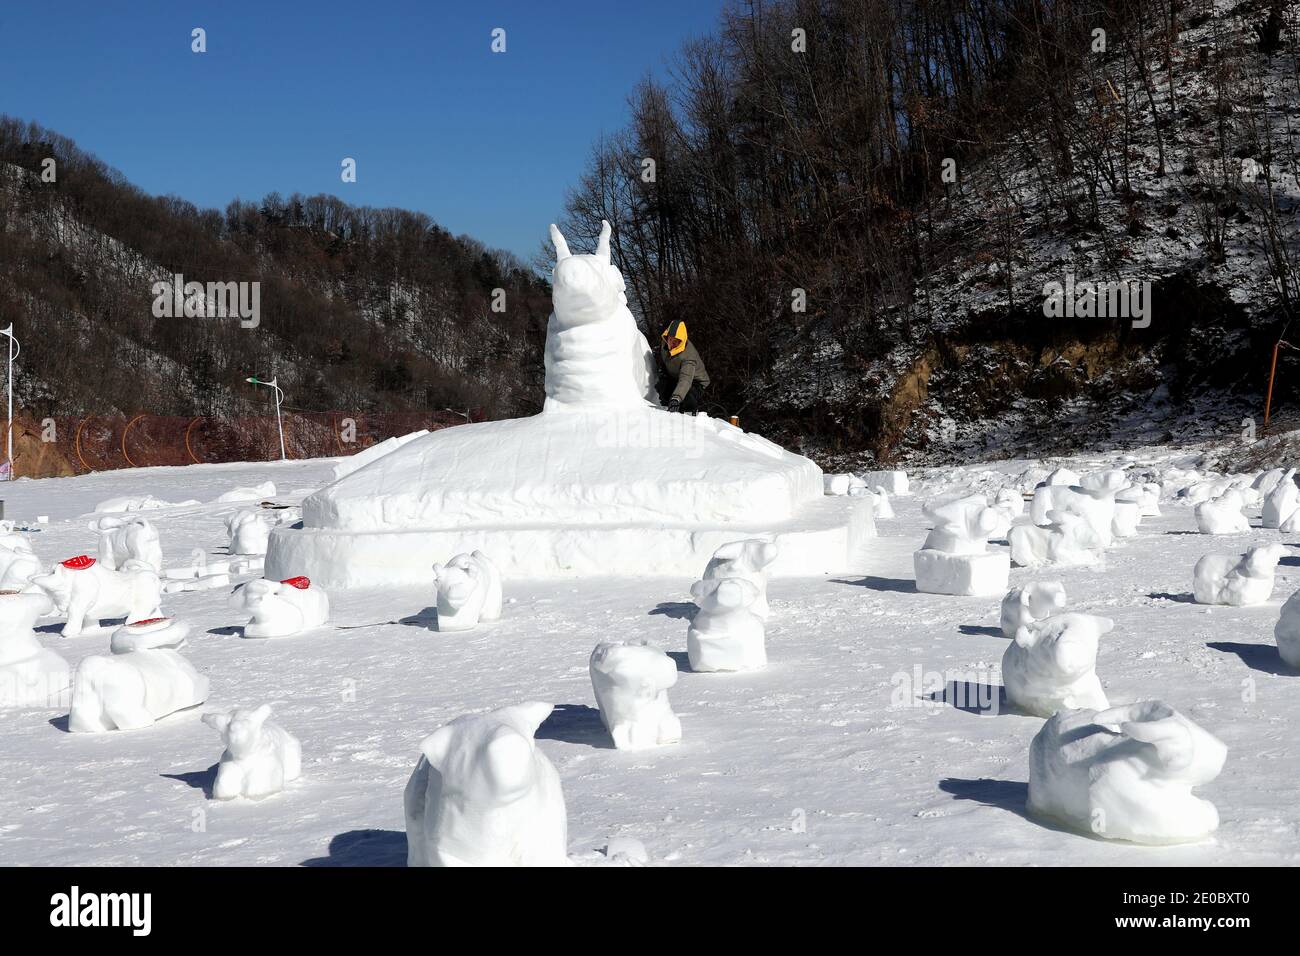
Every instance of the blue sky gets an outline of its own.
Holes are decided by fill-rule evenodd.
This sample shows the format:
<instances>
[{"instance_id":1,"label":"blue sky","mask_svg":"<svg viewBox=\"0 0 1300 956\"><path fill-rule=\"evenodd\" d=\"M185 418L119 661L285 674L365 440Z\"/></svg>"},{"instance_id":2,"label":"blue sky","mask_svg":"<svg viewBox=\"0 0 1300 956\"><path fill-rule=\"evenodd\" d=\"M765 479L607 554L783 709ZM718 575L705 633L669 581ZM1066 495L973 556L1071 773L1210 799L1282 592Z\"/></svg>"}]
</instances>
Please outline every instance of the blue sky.
<instances>
[{"instance_id":1,"label":"blue sky","mask_svg":"<svg viewBox=\"0 0 1300 956\"><path fill-rule=\"evenodd\" d=\"M61 3L0 0L0 112L37 122L71 138L151 194L171 193L220 210L234 197L256 200L269 192L332 193L353 204L421 209L447 228L529 257L537 250L569 187L576 183L597 136L625 125L627 94L647 71L661 77L683 40L713 31L721 0L447 2L443 0L316 0L298 3L243 0L73 0ZM342 158L356 158L358 182L340 182ZM193 27L207 30L207 54L190 52ZM506 53L491 53L491 30L506 29Z\"/></svg>"}]
</instances>

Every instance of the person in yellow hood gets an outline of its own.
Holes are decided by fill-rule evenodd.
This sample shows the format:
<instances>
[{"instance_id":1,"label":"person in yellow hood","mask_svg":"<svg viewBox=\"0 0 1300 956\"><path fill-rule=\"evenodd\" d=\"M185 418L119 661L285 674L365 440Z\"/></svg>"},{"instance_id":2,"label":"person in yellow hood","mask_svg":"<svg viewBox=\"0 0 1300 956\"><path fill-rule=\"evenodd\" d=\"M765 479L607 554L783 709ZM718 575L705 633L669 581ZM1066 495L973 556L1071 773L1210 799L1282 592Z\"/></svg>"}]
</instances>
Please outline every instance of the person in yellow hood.
<instances>
[{"instance_id":1,"label":"person in yellow hood","mask_svg":"<svg viewBox=\"0 0 1300 956\"><path fill-rule=\"evenodd\" d=\"M685 322L679 320L670 323L661 336L662 341L658 353L659 374L657 387L660 400L671 412L694 413L700 409L703 398L703 391L711 382L695 344L689 341Z\"/></svg>"}]
</instances>

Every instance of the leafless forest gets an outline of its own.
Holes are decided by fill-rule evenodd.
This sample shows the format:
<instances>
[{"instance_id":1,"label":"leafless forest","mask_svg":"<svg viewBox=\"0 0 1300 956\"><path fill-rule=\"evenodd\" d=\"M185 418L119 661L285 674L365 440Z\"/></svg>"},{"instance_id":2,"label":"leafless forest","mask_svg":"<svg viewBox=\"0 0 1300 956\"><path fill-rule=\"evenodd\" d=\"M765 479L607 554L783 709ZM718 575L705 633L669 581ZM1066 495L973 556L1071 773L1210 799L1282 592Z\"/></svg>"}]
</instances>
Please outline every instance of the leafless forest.
<instances>
[{"instance_id":1,"label":"leafless forest","mask_svg":"<svg viewBox=\"0 0 1300 956\"><path fill-rule=\"evenodd\" d=\"M890 455L934 443L938 422L1005 419L1020 399L1103 401L1165 385L1177 400L1209 387L1234 395L1259 391L1257 356L1296 312L1300 9L1295 0L736 0L726 5L715 33L678 51L665 82L647 79L629 94L630 124L593 146L588 168L577 170L562 229L580 246L608 219L633 308L652 339L671 318L686 319L714 377L711 404L773 431L799 431L810 453ZM423 213L353 207L331 196L276 196L207 211L175 197L150 198L74 143L26 121L1 119L0 136L0 321L35 331L43 346L27 354L20 402L31 414L240 414L261 397L239 383L249 372L277 372L303 410L477 408L495 417L539 408L549 249L527 264L445 231ZM1151 330L1051 325L1041 321L1041 285L1067 268L1088 277L1150 278L1164 310ZM263 318L254 334L232 322L154 319L149 284L177 272L194 281L261 281ZM57 159L57 183L41 181L42 161Z\"/></svg>"}]
</instances>

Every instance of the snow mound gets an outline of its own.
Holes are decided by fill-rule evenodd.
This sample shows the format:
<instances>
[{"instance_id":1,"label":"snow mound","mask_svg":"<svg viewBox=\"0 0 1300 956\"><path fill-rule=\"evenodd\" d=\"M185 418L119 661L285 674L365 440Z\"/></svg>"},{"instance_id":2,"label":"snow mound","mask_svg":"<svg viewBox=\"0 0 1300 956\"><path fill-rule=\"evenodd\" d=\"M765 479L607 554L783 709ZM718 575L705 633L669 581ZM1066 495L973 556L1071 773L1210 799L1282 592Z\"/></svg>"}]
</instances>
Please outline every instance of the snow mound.
<instances>
[{"instance_id":1,"label":"snow mound","mask_svg":"<svg viewBox=\"0 0 1300 956\"><path fill-rule=\"evenodd\" d=\"M823 496L822 475L815 464L764 439L707 416L683 416L648 408L616 411L547 412L531 418L470 424L441 430L411 442L304 500L303 526L361 532L507 526L540 521L561 525L721 522L790 518L802 501Z\"/></svg>"}]
</instances>

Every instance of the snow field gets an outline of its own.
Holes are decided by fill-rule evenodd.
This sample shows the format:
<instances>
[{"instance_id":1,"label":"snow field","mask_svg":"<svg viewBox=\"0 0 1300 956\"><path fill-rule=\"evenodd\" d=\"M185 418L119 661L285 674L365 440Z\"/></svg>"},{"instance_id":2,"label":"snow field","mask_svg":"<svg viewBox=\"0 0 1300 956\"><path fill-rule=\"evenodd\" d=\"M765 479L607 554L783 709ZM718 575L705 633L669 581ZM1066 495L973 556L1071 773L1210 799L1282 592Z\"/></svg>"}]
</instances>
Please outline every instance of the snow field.
<instances>
[{"instance_id":1,"label":"snow field","mask_svg":"<svg viewBox=\"0 0 1300 956\"><path fill-rule=\"evenodd\" d=\"M1224 772L1196 793L1217 805L1222 823L1212 840L1175 847L1142 847L1081 837L1025 817L1029 745L1044 721L1014 712L1001 698L1000 598L918 594L910 559L930 528L919 507L933 492L894 500L897 518L881 524L864 572L770 581L766 669L732 674L680 673L670 699L683 727L682 743L640 751L615 751L592 697L588 660L598 642L643 638L666 650L683 672L692 579L506 580L503 620L468 632L440 634L432 629L436 591L430 586L337 592L327 627L280 640L241 640L226 588L164 595L164 612L193 624L186 656L212 683L207 703L143 730L99 735L67 734L60 708L0 710L0 755L7 783L0 798L0 864L395 864L406 860L402 794L426 736L453 719L535 699L557 704L538 732L538 746L558 769L567 804L570 854L580 859L616 839L640 840L657 864L1283 864L1296 862L1300 812L1292 793L1300 761L1293 729L1300 714L1292 672L1281 662L1272 634L1281 603L1300 586L1300 540L1259 527L1258 509L1249 509L1251 531L1211 538L1197 534L1193 509L1170 503L1091 568L1011 569L1012 588L1045 578L1064 582L1071 612L1101 615L1116 623L1099 645L1096 670L1112 706L1157 697L1227 744ZM4 489L7 516L52 519L32 542L43 563L95 550L84 517L97 501L146 489L162 500L211 499L235 486L275 480L281 502L293 503L331 479L331 461L150 469L12 484ZM271 702L278 722L302 742L302 777L280 794L258 802L208 800L221 742L198 714ZM1192 604L1192 566L1208 551L1237 552L1279 541L1287 546L1268 602L1243 608ZM187 563L195 546L219 561L226 551L225 521L239 505L208 505L152 510L168 568ZM41 640L71 662L106 651L111 628L64 640L48 617L37 622ZM943 471L949 487L1002 484L1028 467L1023 462Z\"/></svg>"}]
</instances>

